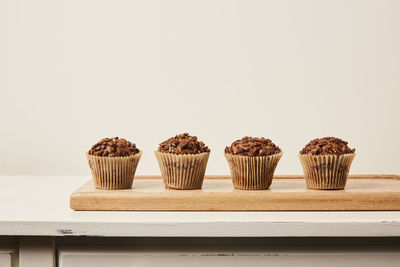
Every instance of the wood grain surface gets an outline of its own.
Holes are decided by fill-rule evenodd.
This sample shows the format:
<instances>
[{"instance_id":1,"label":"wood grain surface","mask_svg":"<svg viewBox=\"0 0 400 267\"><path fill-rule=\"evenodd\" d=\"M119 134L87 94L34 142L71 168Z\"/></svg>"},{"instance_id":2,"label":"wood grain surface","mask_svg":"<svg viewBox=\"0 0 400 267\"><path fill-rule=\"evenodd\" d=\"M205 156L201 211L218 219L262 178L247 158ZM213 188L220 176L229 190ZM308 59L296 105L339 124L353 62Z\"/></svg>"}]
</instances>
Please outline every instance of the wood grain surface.
<instances>
[{"instance_id":1,"label":"wood grain surface","mask_svg":"<svg viewBox=\"0 0 400 267\"><path fill-rule=\"evenodd\" d=\"M70 207L74 210L89 210L148 211L339 211L400 210L400 175L350 175L345 190L316 190L306 189L305 182L302 176L290 175L292 176L275 176L269 190L251 191L234 189L230 176L206 176L202 189L196 190L181 190L165 189L160 176L139 176L135 178L132 189L120 190L99 190L94 188L93 181L89 181L72 194L70 200Z\"/></svg>"}]
</instances>

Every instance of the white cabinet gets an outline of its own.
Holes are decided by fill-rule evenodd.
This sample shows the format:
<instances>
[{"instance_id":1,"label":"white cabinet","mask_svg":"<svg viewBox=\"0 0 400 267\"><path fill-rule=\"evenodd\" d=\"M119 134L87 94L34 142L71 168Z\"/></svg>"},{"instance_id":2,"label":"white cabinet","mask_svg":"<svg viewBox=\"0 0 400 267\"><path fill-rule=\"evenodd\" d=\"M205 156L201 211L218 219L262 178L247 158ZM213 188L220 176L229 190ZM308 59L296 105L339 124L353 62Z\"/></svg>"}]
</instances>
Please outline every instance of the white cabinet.
<instances>
[{"instance_id":1,"label":"white cabinet","mask_svg":"<svg viewBox=\"0 0 400 267\"><path fill-rule=\"evenodd\" d=\"M205 252L187 253L183 252L179 253L173 252L169 253L122 251L92 251L70 250L61 250L59 254L59 267L110 267L117 266L122 267L135 266L154 267L158 266L169 267L187 266L202 267L218 267L225 266L240 267L244 266L248 267L265 266L294 266L298 267L321 266L350 266L355 267L394 266L400 266L400 252L348 252L344 251L328 252L275 252L271 253L265 252L219 252L215 252L209 253Z\"/></svg>"}]
</instances>

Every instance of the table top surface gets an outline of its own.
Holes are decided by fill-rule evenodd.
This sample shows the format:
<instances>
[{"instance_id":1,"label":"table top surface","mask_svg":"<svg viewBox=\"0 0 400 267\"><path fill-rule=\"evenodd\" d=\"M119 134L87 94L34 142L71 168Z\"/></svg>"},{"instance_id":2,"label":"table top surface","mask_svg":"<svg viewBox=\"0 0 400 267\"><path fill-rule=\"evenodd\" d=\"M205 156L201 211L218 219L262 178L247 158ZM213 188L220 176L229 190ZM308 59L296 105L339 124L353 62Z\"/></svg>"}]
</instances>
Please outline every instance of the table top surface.
<instances>
[{"instance_id":1,"label":"table top surface","mask_svg":"<svg viewBox=\"0 0 400 267\"><path fill-rule=\"evenodd\" d=\"M72 211L69 206L69 199L72 192L89 180L90 176L0 176L0 235L31 235L64 236L147 236L161 237L165 236L210 237L238 237L245 236L249 237L334 236L400 236L400 212L379 212L374 211L366 212L143 212L133 211L125 212L103 211Z\"/></svg>"}]
</instances>

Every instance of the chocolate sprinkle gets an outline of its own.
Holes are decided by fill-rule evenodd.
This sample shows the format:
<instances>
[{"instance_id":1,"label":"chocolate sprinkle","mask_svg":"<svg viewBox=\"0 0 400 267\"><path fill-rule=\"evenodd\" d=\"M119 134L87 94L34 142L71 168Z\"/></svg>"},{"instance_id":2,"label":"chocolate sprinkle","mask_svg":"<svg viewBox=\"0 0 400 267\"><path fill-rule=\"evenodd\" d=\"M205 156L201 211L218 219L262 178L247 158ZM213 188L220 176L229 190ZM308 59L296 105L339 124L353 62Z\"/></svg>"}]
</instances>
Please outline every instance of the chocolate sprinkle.
<instances>
[{"instance_id":1,"label":"chocolate sprinkle","mask_svg":"<svg viewBox=\"0 0 400 267\"><path fill-rule=\"evenodd\" d=\"M236 155L251 156L266 156L276 154L281 152L281 149L277 146L269 139L263 137L259 138L255 137L250 137L246 136L239 140L237 140L231 144L231 146L225 148L225 153Z\"/></svg>"},{"instance_id":2,"label":"chocolate sprinkle","mask_svg":"<svg viewBox=\"0 0 400 267\"><path fill-rule=\"evenodd\" d=\"M348 142L347 142L335 137L325 137L323 138L318 138L311 141L300 151L300 154L324 155L340 155L344 154L355 153L355 149L352 149L348 147Z\"/></svg>"},{"instance_id":3,"label":"chocolate sprinkle","mask_svg":"<svg viewBox=\"0 0 400 267\"><path fill-rule=\"evenodd\" d=\"M105 138L101 140L97 143L87 152L91 155L107 157L118 157L131 156L139 153L139 149L137 149L135 144L128 141L122 138L115 137L113 138Z\"/></svg>"},{"instance_id":4,"label":"chocolate sprinkle","mask_svg":"<svg viewBox=\"0 0 400 267\"><path fill-rule=\"evenodd\" d=\"M170 138L159 144L158 151L167 153L178 154L198 154L206 152L210 152L210 150L202 141L198 141L196 136L192 136L187 133L183 133Z\"/></svg>"}]
</instances>

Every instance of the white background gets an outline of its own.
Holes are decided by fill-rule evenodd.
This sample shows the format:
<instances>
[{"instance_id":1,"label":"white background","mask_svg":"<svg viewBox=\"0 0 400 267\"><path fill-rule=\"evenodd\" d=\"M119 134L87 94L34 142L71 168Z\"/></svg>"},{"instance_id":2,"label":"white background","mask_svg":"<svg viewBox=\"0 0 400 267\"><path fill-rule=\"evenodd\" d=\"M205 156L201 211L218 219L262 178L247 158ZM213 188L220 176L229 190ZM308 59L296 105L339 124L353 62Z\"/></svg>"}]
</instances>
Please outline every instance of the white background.
<instances>
[{"instance_id":1,"label":"white background","mask_svg":"<svg viewBox=\"0 0 400 267\"><path fill-rule=\"evenodd\" d=\"M269 137L285 151L276 173L302 173L297 156L299 150L311 139L324 136L337 136L349 141L357 150L351 173L400 173L400 108L398 104L400 96L400 1L310 0L244 1L202 0L162 1L108 1L0 0L0 174L53 175L90 175L84 153L102 137L121 136L134 142L145 152L138 167L137 174L160 174L153 152L161 141L177 133L188 132L202 139L212 149L207 174L228 174L228 167L223 156L224 147L244 135Z\"/></svg>"}]
</instances>

